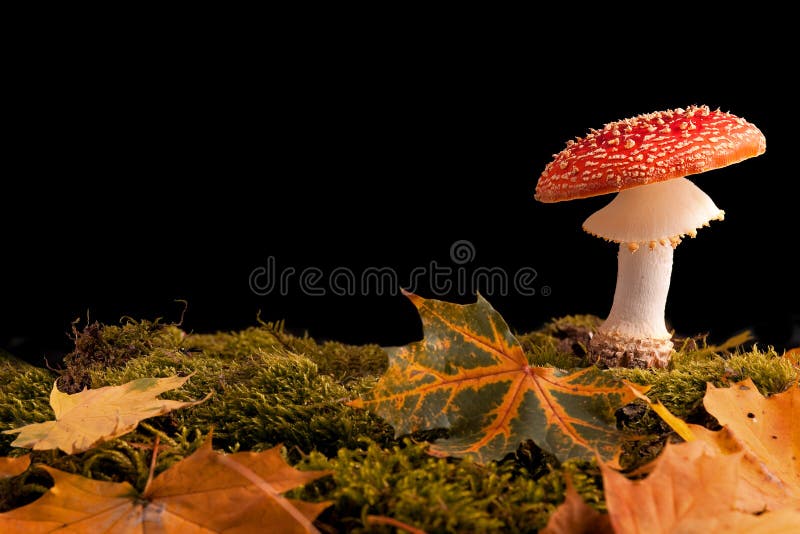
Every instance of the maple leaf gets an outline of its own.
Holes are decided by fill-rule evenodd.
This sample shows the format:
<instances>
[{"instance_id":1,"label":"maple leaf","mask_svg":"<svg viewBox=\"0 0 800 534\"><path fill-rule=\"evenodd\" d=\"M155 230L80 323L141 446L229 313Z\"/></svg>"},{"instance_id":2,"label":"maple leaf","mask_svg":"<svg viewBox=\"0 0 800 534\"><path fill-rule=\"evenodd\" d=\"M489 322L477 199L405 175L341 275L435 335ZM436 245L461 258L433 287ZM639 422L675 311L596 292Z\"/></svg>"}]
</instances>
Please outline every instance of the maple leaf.
<instances>
[{"instance_id":1,"label":"maple leaf","mask_svg":"<svg viewBox=\"0 0 800 534\"><path fill-rule=\"evenodd\" d=\"M800 511L787 508L774 512L767 512L757 516L737 510L735 506L740 455L719 455L700 440L675 445L669 443L657 459L648 477L643 480L631 481L607 465L601 464L604 490L611 523L618 534L699 533L715 532L768 533L800 532Z\"/></svg>"},{"instance_id":2,"label":"maple leaf","mask_svg":"<svg viewBox=\"0 0 800 534\"><path fill-rule=\"evenodd\" d=\"M140 420L164 414L179 408L195 405L206 400L210 394L203 399L193 402L181 402L155 398L159 394L180 387L191 377L173 377L164 378L141 378L119 386L110 386L94 389L87 389L75 394L61 393L54 384L50 397L50 403L55 413L55 420L4 431L5 434L20 433L12 445L17 447L32 448L36 450L60 449L69 454L81 452L134 430Z\"/></svg>"},{"instance_id":3,"label":"maple leaf","mask_svg":"<svg viewBox=\"0 0 800 534\"><path fill-rule=\"evenodd\" d=\"M30 455L27 454L19 457L0 457L0 479L17 476L27 470L27 469L30 464Z\"/></svg>"},{"instance_id":4,"label":"maple leaf","mask_svg":"<svg viewBox=\"0 0 800 534\"><path fill-rule=\"evenodd\" d=\"M786 505L793 505L800 509L800 388L793 386L781 393L764 398L750 378L726 388L718 388L709 382L704 399L704 407L729 432L717 435L703 428L692 428L698 438L708 442L715 441L722 450L744 450L745 476L744 483L750 487L747 496L747 501L760 508L776 509Z\"/></svg>"},{"instance_id":5,"label":"maple leaf","mask_svg":"<svg viewBox=\"0 0 800 534\"><path fill-rule=\"evenodd\" d=\"M311 522L330 503L308 503L284 498L281 493L329 474L325 471L298 471L284 462L277 447L260 453L247 452L225 455L213 452L210 437L196 452L154 478L141 495L129 484L94 480L64 472L48 466L41 466L53 477L55 484L48 492L33 503L0 515L0 531L9 534L47 532L64 529L74 532L127 532L134 533L157 532L263 532L300 533L317 532Z\"/></svg>"},{"instance_id":6,"label":"maple leaf","mask_svg":"<svg viewBox=\"0 0 800 534\"><path fill-rule=\"evenodd\" d=\"M711 431L700 425L688 424L673 415L662 405L637 392L638 397L644 399L685 441L699 441L706 444L712 452L722 455L739 454L741 465L738 472L737 509L749 512L780 509L789 506L800 507L800 389L795 387L765 399L750 378L726 388L718 388L709 382L704 400L705 409L717 418L724 428L719 431Z\"/></svg>"},{"instance_id":7,"label":"maple leaf","mask_svg":"<svg viewBox=\"0 0 800 534\"><path fill-rule=\"evenodd\" d=\"M565 501L559 505L551 516L546 527L542 530L540 534L614 534L608 514L601 513L588 505L575 489L571 478L568 474L565 480L566 486Z\"/></svg>"},{"instance_id":8,"label":"maple leaf","mask_svg":"<svg viewBox=\"0 0 800 534\"><path fill-rule=\"evenodd\" d=\"M349 405L373 410L393 425L397 436L424 429L449 428L449 438L434 443L429 451L436 455L470 456L482 462L500 458L516 449L521 441L531 439L540 447L562 460L570 458L593 459L595 451L606 460L616 456L622 436L615 428L614 409L634 399L631 389L595 367L586 368L571 374L552 368L530 367L522 348L500 315L479 294L476 304L459 305L421 297L404 292L418 309L424 327L424 340L402 347L388 349L389 367L372 392L370 399L355 399Z\"/></svg>"}]
</instances>

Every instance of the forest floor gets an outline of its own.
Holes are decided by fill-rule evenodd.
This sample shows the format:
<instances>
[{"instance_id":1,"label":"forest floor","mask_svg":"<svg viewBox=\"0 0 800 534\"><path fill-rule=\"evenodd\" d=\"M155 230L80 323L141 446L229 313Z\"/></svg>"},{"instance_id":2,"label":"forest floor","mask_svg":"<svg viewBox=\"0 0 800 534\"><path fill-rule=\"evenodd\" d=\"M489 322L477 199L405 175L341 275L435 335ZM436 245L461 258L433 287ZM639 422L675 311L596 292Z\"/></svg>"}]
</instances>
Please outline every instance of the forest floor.
<instances>
[{"instance_id":1,"label":"forest floor","mask_svg":"<svg viewBox=\"0 0 800 534\"><path fill-rule=\"evenodd\" d=\"M223 452L260 451L282 444L284 459L299 469L326 469L333 473L287 494L306 501L333 501L314 523L321 532L392 532L402 523L429 532L533 532L545 526L557 505L564 500L565 474L569 473L579 493L594 509L605 511L601 471L594 460L558 460L529 441L504 458L484 465L468 458L437 458L427 453L429 443L447 435L447 430L432 430L396 437L393 427L369 410L351 408L346 403L369 393L388 366L387 353L377 345L355 346L288 334L281 324L260 324L242 331L205 334L183 332L180 325L128 319L117 325L88 324L75 332L75 348L58 371L34 366L0 353L0 431L53 419L49 400L54 381L64 393L122 384L141 377L192 376L185 385L162 396L181 401L198 400L213 392L207 401L141 422L135 431L78 454L69 455L58 450L32 451L32 466L20 475L0 480L0 513L37 500L54 482L36 463L99 480L126 481L141 491L148 480L153 443L157 436L162 447L154 468L157 475L196 450L213 429L213 448ZM701 337L678 340L670 368L663 370L610 369L603 372L637 383L652 385L648 394L684 420L717 430L719 423L706 412L702 402L708 382L721 387L750 377L763 395L782 392L800 377L797 364L768 348L749 345L712 347ZM552 321L538 331L516 335L532 365L568 369L588 367L583 348L598 320L590 316L573 316ZM636 401L616 410L617 427L632 436L619 460L623 468L633 469L656 457L666 442L681 440L643 401ZM0 433L0 458L30 452L11 445L16 436Z\"/></svg>"}]
</instances>

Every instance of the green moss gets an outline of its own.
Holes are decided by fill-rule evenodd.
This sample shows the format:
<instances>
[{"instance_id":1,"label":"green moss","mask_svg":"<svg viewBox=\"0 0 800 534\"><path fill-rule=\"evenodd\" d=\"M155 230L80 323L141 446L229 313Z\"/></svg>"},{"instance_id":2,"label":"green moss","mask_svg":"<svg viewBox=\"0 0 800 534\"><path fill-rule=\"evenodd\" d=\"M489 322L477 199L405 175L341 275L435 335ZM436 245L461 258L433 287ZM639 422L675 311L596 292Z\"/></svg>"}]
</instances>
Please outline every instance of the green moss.
<instances>
[{"instance_id":1,"label":"green moss","mask_svg":"<svg viewBox=\"0 0 800 534\"><path fill-rule=\"evenodd\" d=\"M0 356L0 432L26 424L45 421L53 418L53 413L49 403L49 397L56 375L45 369L35 367L16 359ZM0 434L0 456L5 456L10 454L12 450L11 444L16 436L5 434Z\"/></svg>"},{"instance_id":2,"label":"green moss","mask_svg":"<svg viewBox=\"0 0 800 534\"><path fill-rule=\"evenodd\" d=\"M328 459L318 454L309 455L300 465L305 469L331 469L334 475L298 492L295 496L312 500L331 499L336 503L320 518L324 523L337 525L344 532L394 532L391 528L371 523L369 516L388 516L428 532L534 532L545 525L551 513L564 497L564 472L570 473L580 493L592 503L602 503L598 467L586 462L566 462L564 466L549 468L546 474L535 480L514 457L484 466L467 460L433 458L426 453L427 445L406 441L387 449L371 442L366 450L341 450L335 458Z\"/></svg>"},{"instance_id":3,"label":"green moss","mask_svg":"<svg viewBox=\"0 0 800 534\"><path fill-rule=\"evenodd\" d=\"M517 336L523 349L526 354L529 364L533 366L546 367L555 367L561 369L570 369L578 367L582 367L586 365L583 357L575 355L574 353L567 349L556 339L538 332Z\"/></svg>"},{"instance_id":4,"label":"green moss","mask_svg":"<svg viewBox=\"0 0 800 534\"><path fill-rule=\"evenodd\" d=\"M33 367L28 363L1 349L0 350L0 370L5 371L0 377L0 384L2 384L3 378L5 376L11 372L25 369L29 369Z\"/></svg>"},{"instance_id":5,"label":"green moss","mask_svg":"<svg viewBox=\"0 0 800 534\"><path fill-rule=\"evenodd\" d=\"M256 327L251 327L241 331L227 332L219 332L212 334L190 334L185 337L182 346L185 352L205 355L206 356L227 359L232 359L249 356L261 350L285 347L278 336L282 331L282 324L265 323Z\"/></svg>"},{"instance_id":6,"label":"green moss","mask_svg":"<svg viewBox=\"0 0 800 534\"><path fill-rule=\"evenodd\" d=\"M593 315L572 315L554 319L547 323L539 330L517 336L528 357L530 364L537 366L551 366L563 369L569 369L589 366L585 357L588 344L592 334L601 323L601 319Z\"/></svg>"},{"instance_id":7,"label":"green moss","mask_svg":"<svg viewBox=\"0 0 800 534\"><path fill-rule=\"evenodd\" d=\"M587 314L577 314L554 318L543 326L540 331L545 334L557 337L561 337L565 333L576 331L591 331L595 330L602 324L603 320L598 316Z\"/></svg>"},{"instance_id":8,"label":"green moss","mask_svg":"<svg viewBox=\"0 0 800 534\"><path fill-rule=\"evenodd\" d=\"M798 371L790 362L771 349L765 351L755 348L746 352L729 355L709 354L702 350L680 353L674 356L670 370L615 369L609 370L617 376L637 383L653 385L648 395L659 400L675 415L686 417L695 413L701 407L707 381L721 387L748 377L752 379L763 395L767 395L782 392L798 377Z\"/></svg>"},{"instance_id":9,"label":"green moss","mask_svg":"<svg viewBox=\"0 0 800 534\"><path fill-rule=\"evenodd\" d=\"M93 387L122 384L143 376L161 377L194 373L190 381L179 390L164 396L178 400L192 400L204 397L210 390L215 393L209 400L193 408L174 412L168 417L155 420L162 430L169 432L178 427L195 428L206 434L213 428L216 447L226 449L262 450L280 443L307 452L317 450L332 456L341 447L356 447L363 435L382 442L392 439L393 433L390 427L366 411L351 409L343 403L360 395L366 386L364 379L343 384L319 372L317 365L308 358L278 348L270 351L261 350L246 357L228 359L195 354L190 356L178 351L170 354L158 353L131 361L122 369L95 369L91 374Z\"/></svg>"},{"instance_id":10,"label":"green moss","mask_svg":"<svg viewBox=\"0 0 800 534\"><path fill-rule=\"evenodd\" d=\"M329 374L341 381L345 382L362 377L381 375L388 368L388 357L383 349L376 345L355 346L329 341L320 344L309 337L285 337L288 346L292 351L305 355L317 364L321 373Z\"/></svg>"},{"instance_id":11,"label":"green moss","mask_svg":"<svg viewBox=\"0 0 800 534\"><path fill-rule=\"evenodd\" d=\"M155 471L159 473L192 452L211 431L215 447L224 450L260 450L282 443L289 461L312 469L331 469L334 474L294 493L310 500L331 499L335 504L319 519L328 532L391 532L394 528L370 522L369 516L388 516L430 532L531 532L543 526L563 496L565 473L570 473L584 499L600 510L604 509L601 477L596 465L586 462L558 462L531 443L522 444L515 454L484 467L469 460L431 458L421 440L438 438L444 431L420 432L411 438L395 439L392 427L367 411L351 409L344 403L367 392L387 367L387 354L377 346L355 346L288 334L281 323L265 323L237 332L187 334L176 325L127 319L117 326L90 325L75 334L76 348L67 359L59 387L118 385L137 378L193 374L187 385L163 396L179 400L197 400L213 390L213 396L202 404L144 421L135 432L72 457L58 451L34 451L32 460L97 479L127 481L141 490L146 479L155 436L162 444ZM765 395L782 391L798 378L798 369L771 350L753 349L731 353L728 347L708 347L702 338L683 342L669 370L612 369L606 372L638 383L653 385L649 395L662 401L675 414L713 429L716 423L701 406L707 382L722 386L750 376ZM48 396L57 375L0 353L0 431L53 418ZM553 320L538 331L517 336L532 365L566 368L586 367L585 346L599 319L592 316L571 316ZM625 447L622 464L633 467L652 459L674 434L641 402L617 410L618 423L634 438ZM0 511L32 501L53 483L41 469L32 468L22 475L0 482ZM0 455L26 452L9 446L15 436L0 434Z\"/></svg>"},{"instance_id":12,"label":"green moss","mask_svg":"<svg viewBox=\"0 0 800 534\"><path fill-rule=\"evenodd\" d=\"M355 346L331 341L319 343L309 336L300 337L289 334L284 330L282 322L272 323L262 322L259 326L250 328L237 332L219 332L215 334L195 334L186 336L181 347L188 352L201 353L208 356L229 359L247 357L260 351L267 351L281 349L305 356L316 364L320 373L331 375L337 380L344 381L360 377L379 375L385 371L388 365L388 356L378 345Z\"/></svg>"}]
</instances>

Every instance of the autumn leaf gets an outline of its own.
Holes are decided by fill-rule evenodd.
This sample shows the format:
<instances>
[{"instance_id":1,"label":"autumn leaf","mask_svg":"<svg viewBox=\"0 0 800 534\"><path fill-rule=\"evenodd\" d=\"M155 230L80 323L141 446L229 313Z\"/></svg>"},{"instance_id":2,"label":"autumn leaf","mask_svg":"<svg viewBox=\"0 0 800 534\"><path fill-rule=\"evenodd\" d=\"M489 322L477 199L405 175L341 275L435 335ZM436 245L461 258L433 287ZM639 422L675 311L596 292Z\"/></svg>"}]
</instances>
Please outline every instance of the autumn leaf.
<instances>
[{"instance_id":1,"label":"autumn leaf","mask_svg":"<svg viewBox=\"0 0 800 534\"><path fill-rule=\"evenodd\" d=\"M462 306L405 293L419 311L423 323L424 340L403 347L388 349L390 366L367 400L360 399L350 402L351 406L371 409L393 425L398 436L423 429L446 428L450 430L448 439L439 441L430 448L433 455L470 456L482 461L497 459L517 449L520 442L531 439L540 447L562 460L570 458L593 458L596 450L605 460L615 458L622 437L615 428L614 410L634 399L633 393L620 382L595 367L586 368L571 374L552 368L530 367L521 346L500 315L479 295L476 303Z\"/></svg>"},{"instance_id":2,"label":"autumn leaf","mask_svg":"<svg viewBox=\"0 0 800 534\"><path fill-rule=\"evenodd\" d=\"M41 466L53 477L55 484L47 493L33 503L0 515L0 531L8 534L50 532L63 528L78 533L111 532L263 532L300 533L317 532L311 521L330 503L308 503L284 498L280 494L329 474L324 471L298 471L284 462L277 447L260 453L247 452L225 455L213 452L210 437L200 449L156 477L140 496L130 484L92 480L47 466Z\"/></svg>"},{"instance_id":3,"label":"autumn leaf","mask_svg":"<svg viewBox=\"0 0 800 534\"><path fill-rule=\"evenodd\" d=\"M566 484L565 501L559 505L551 516L546 527L541 530L541 534L614 534L608 514L601 513L589 506L577 492L569 475L565 479Z\"/></svg>"},{"instance_id":4,"label":"autumn leaf","mask_svg":"<svg viewBox=\"0 0 800 534\"><path fill-rule=\"evenodd\" d=\"M27 469L30 464L30 455L27 454L19 457L0 457L0 479L17 476L27 470Z\"/></svg>"},{"instance_id":5,"label":"autumn leaf","mask_svg":"<svg viewBox=\"0 0 800 534\"><path fill-rule=\"evenodd\" d=\"M737 455L741 464L738 472L737 509L749 512L759 512L765 510L776 510L789 506L800 507L800 424L797 420L800 415L800 389L793 387L782 393L766 398L761 395L752 381L748 379L727 388L718 388L709 382L704 400L707 411L716 417L723 426L721 431L712 431L698 425L688 424L673 415L661 404L637 392L684 440L704 442L714 452L721 455Z\"/></svg>"},{"instance_id":6,"label":"autumn leaf","mask_svg":"<svg viewBox=\"0 0 800 534\"><path fill-rule=\"evenodd\" d=\"M32 448L36 450L60 449L69 454L81 452L134 430L140 420L164 414L179 408L195 405L207 399L210 394L200 401L190 402L156 399L157 395L182 386L190 377L173 377L165 378L141 378L119 386L110 386L94 389L87 389L75 394L61 393L54 384L50 397L50 403L55 413L55 420L4 431L5 434L20 433L12 445L17 447Z\"/></svg>"},{"instance_id":7,"label":"autumn leaf","mask_svg":"<svg viewBox=\"0 0 800 534\"><path fill-rule=\"evenodd\" d=\"M776 512L767 512L758 516L742 512L735 508L740 455L721 455L710 450L708 445L699 440L676 445L668 444L656 460L651 472L644 480L630 480L607 465L601 464L603 483L610 520L616 534L701 533L713 532L758 533L784 533L800 531L800 511L787 508Z\"/></svg>"},{"instance_id":8,"label":"autumn leaf","mask_svg":"<svg viewBox=\"0 0 800 534\"><path fill-rule=\"evenodd\" d=\"M792 504L800 509L800 389L796 385L781 393L764 398L750 378L726 388L718 388L709 382L704 399L704 406L732 435L724 438L727 449L741 449L744 453L744 462L750 464L748 468L750 480L749 485L753 487L749 500L760 496L764 506L773 509ZM710 432L697 429L699 439L720 441L724 437L710 436Z\"/></svg>"}]
</instances>

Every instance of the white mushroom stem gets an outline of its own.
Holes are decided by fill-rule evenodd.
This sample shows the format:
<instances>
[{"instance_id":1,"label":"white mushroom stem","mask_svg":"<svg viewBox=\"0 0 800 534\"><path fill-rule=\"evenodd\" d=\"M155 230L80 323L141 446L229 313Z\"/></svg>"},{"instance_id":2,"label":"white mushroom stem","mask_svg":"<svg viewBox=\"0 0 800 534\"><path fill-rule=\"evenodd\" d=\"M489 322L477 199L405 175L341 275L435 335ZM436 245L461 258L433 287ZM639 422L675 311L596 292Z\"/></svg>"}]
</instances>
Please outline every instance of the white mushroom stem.
<instances>
[{"instance_id":1,"label":"white mushroom stem","mask_svg":"<svg viewBox=\"0 0 800 534\"><path fill-rule=\"evenodd\" d=\"M674 346L665 324L665 307L670 284L674 248L670 245L659 245L632 250L627 244L621 244L619 249L617 283L612 308L608 317L590 341L589 348L590 358L601 365L609 367L667 367Z\"/></svg>"},{"instance_id":2,"label":"white mushroom stem","mask_svg":"<svg viewBox=\"0 0 800 534\"><path fill-rule=\"evenodd\" d=\"M665 325L665 309L672 271L673 253L672 246L659 245L651 249L643 247L633 253L626 244L622 244L619 249L617 283L612 308L607 319L598 331L609 336L636 339L669 340L671 336Z\"/></svg>"},{"instance_id":3,"label":"white mushroom stem","mask_svg":"<svg viewBox=\"0 0 800 534\"><path fill-rule=\"evenodd\" d=\"M584 229L590 233L620 243L617 283L613 305L609 316L590 342L589 351L593 360L605 366L648 367L666 367L673 349L670 335L665 326L664 315L672 268L673 250L685 235L695 236L697 229L708 224L711 219L722 219L724 214L703 191L684 177L622 191L606 206L589 217L584 224Z\"/></svg>"}]
</instances>

